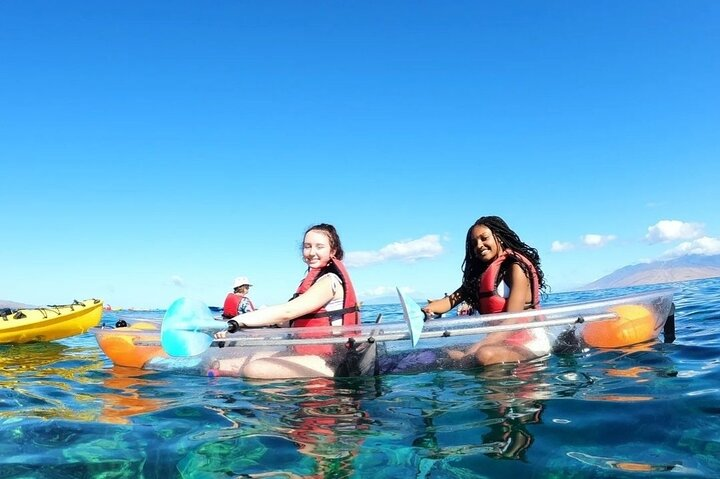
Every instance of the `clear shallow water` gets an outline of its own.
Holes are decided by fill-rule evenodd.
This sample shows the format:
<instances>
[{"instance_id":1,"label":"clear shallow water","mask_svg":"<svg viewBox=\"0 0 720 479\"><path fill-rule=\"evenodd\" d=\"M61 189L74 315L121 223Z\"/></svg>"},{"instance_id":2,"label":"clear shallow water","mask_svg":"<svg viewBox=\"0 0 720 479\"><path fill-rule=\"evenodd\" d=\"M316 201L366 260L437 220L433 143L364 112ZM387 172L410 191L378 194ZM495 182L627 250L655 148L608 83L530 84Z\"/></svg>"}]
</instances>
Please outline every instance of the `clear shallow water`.
<instances>
[{"instance_id":1,"label":"clear shallow water","mask_svg":"<svg viewBox=\"0 0 720 479\"><path fill-rule=\"evenodd\" d=\"M0 478L174 478L283 477L464 478L487 477L580 478L719 477L720 469L720 278L675 284L680 289L675 299L677 339L674 344L656 343L628 349L559 356L539 362L509 367L359 379L250 382L232 378L208 378L112 367L89 334L55 343L0 347ZM615 293L647 289L557 294L546 303L599 299ZM364 307L364 317L373 319L380 312L390 319L400 314L398 305ZM103 319L112 324L120 316L162 318L162 312L112 312Z\"/></svg>"}]
</instances>

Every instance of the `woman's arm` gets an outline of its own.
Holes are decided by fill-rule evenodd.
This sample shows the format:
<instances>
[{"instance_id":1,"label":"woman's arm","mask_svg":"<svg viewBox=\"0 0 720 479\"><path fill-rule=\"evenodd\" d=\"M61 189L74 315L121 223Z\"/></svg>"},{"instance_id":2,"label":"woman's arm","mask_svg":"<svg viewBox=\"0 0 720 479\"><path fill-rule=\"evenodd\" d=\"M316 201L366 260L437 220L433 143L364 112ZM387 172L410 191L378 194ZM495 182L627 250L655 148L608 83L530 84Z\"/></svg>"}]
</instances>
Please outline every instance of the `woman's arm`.
<instances>
[{"instance_id":1,"label":"woman's arm","mask_svg":"<svg viewBox=\"0 0 720 479\"><path fill-rule=\"evenodd\" d=\"M518 263L512 263L511 268L509 282L510 294L507 300L506 312L516 312L523 311L527 302L529 301L528 296L531 296L530 282L525 272Z\"/></svg>"},{"instance_id":2,"label":"woman's arm","mask_svg":"<svg viewBox=\"0 0 720 479\"><path fill-rule=\"evenodd\" d=\"M450 295L440 299L428 302L428 304L421 309L428 314L442 314L452 309L463 300L462 291L462 286Z\"/></svg>"}]
</instances>

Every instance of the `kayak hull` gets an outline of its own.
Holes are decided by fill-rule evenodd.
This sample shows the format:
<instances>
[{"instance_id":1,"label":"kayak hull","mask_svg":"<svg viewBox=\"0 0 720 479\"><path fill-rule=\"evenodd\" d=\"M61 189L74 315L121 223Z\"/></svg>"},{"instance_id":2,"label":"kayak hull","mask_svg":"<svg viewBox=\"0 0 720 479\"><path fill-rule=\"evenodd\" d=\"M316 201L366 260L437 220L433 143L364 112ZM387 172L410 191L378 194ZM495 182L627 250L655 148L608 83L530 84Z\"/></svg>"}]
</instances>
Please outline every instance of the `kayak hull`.
<instances>
[{"instance_id":1,"label":"kayak hull","mask_svg":"<svg viewBox=\"0 0 720 479\"><path fill-rule=\"evenodd\" d=\"M19 309L0 315L0 344L14 344L49 341L65 338L81 334L98 325L101 319L103 310L103 302L99 299L88 299L83 301L76 301L71 304Z\"/></svg>"},{"instance_id":2,"label":"kayak hull","mask_svg":"<svg viewBox=\"0 0 720 479\"><path fill-rule=\"evenodd\" d=\"M506 328L513 330L541 328L547 335L556 353L589 348L621 348L656 340L671 312L674 289L665 289L595 301L569 304L519 313L508 313L479 316L467 316L426 321L415 348L406 323L400 322L333 327L247 329L228 336L225 340L208 340L210 346L200 354L186 357L170 356L161 345L161 322L139 321L127 327L94 329L98 344L114 365L154 370L171 370L207 375L239 375L244 365L258 358L298 356L309 350L322 357L336 370L335 375L358 375L346 364L349 356L366 363L375 362L374 373L393 373L466 368L476 365L450 361L447 351L465 348L481 340L489 333ZM507 326L508 320L520 317L529 322ZM230 367L218 369L217 363L230 363ZM368 351L373 355L370 360L365 356ZM203 333L188 331L188 335Z\"/></svg>"}]
</instances>

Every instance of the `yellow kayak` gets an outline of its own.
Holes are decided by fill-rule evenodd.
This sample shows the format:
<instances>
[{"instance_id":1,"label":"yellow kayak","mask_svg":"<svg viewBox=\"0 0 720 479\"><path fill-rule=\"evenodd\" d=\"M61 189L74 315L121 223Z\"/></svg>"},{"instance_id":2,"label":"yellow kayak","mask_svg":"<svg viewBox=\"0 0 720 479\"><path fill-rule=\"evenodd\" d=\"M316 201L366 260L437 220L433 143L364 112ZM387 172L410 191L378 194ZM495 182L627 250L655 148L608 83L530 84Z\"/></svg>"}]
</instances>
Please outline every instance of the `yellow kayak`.
<instances>
[{"instance_id":1,"label":"yellow kayak","mask_svg":"<svg viewBox=\"0 0 720 479\"><path fill-rule=\"evenodd\" d=\"M41 341L50 341L64 338L84 333L89 329L99 324L103 310L103 302L99 299L90 299L82 301L75 301L71 304L65 305L51 305L42 307L11 310L0 310L0 344L15 343L23 343Z\"/></svg>"}]
</instances>

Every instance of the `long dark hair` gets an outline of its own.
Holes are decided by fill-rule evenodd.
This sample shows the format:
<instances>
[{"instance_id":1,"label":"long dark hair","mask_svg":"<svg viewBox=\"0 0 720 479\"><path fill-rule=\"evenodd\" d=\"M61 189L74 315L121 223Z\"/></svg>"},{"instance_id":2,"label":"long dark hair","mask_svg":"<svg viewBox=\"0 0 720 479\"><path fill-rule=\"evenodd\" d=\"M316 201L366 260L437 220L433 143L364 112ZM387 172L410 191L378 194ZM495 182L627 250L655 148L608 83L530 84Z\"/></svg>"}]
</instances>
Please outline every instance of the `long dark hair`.
<instances>
[{"instance_id":1,"label":"long dark hair","mask_svg":"<svg viewBox=\"0 0 720 479\"><path fill-rule=\"evenodd\" d=\"M506 223L503 219L497 216L486 216L478 219L468 230L466 237L466 244L465 257L462 265L463 277L462 285L464 296L475 309L479 311L479 293L478 282L490 263L485 262L477 255L476 242L472 235L473 228L481 225L487 227L492 233L501 249L508 249L512 250L510 254L519 253L528 259L533 265L537 276L536 280L540 291L544 292L548 289L541 266L540 258L537 250L520 240L518 236ZM524 261L517 259L515 261L523 270L532 283L533 275ZM534 300L539 301L540 297Z\"/></svg>"},{"instance_id":2,"label":"long dark hair","mask_svg":"<svg viewBox=\"0 0 720 479\"><path fill-rule=\"evenodd\" d=\"M314 230L323 232L328 236L330 248L336 250L334 257L339 260L342 260L344 256L344 252L342 246L340 238L334 226L329 224L322 223L312 226L307 229L303 235L303 241L307 233ZM302 250L302 243L301 248Z\"/></svg>"}]
</instances>

